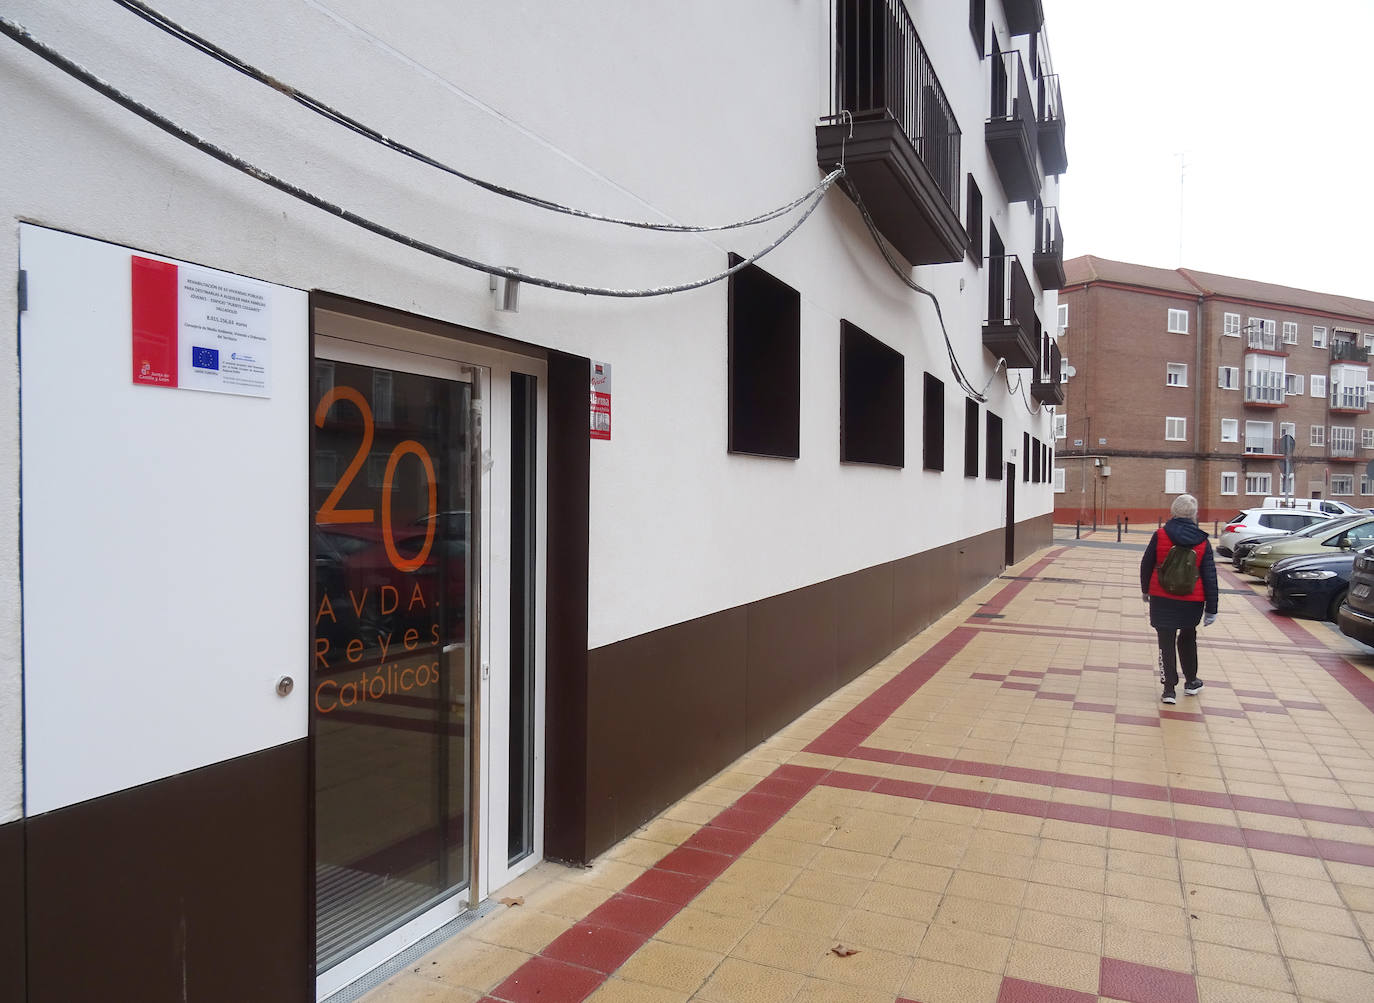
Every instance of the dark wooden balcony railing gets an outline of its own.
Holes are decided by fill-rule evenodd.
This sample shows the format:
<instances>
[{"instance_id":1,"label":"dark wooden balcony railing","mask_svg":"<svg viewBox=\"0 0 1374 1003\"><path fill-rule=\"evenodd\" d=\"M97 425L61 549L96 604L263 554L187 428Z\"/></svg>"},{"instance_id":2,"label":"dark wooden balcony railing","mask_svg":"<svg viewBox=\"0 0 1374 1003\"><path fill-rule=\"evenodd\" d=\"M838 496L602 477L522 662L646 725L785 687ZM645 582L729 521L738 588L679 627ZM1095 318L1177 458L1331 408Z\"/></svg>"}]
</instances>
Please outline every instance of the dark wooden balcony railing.
<instances>
[{"instance_id":1,"label":"dark wooden balcony railing","mask_svg":"<svg viewBox=\"0 0 1374 1003\"><path fill-rule=\"evenodd\" d=\"M1055 342L1045 335L1042 340L1041 365L1032 384L1031 391L1033 399L1048 405L1060 405L1064 404L1065 394L1062 379L1062 360L1060 350Z\"/></svg>"},{"instance_id":2,"label":"dark wooden balcony railing","mask_svg":"<svg viewBox=\"0 0 1374 1003\"><path fill-rule=\"evenodd\" d=\"M1063 259L1063 236L1058 214L1057 207L1037 205L1036 214L1036 225L1037 231L1034 255L1034 269L1044 289L1061 289L1066 281Z\"/></svg>"},{"instance_id":3,"label":"dark wooden balcony railing","mask_svg":"<svg viewBox=\"0 0 1374 1003\"><path fill-rule=\"evenodd\" d=\"M1035 311L1036 298L1019 258L1015 254L988 257L985 271L988 281L988 317L983 328L983 344L995 356L1005 358L1009 369L1037 369L1040 361L1037 333L1039 321Z\"/></svg>"},{"instance_id":4,"label":"dark wooden balcony railing","mask_svg":"<svg viewBox=\"0 0 1374 1003\"><path fill-rule=\"evenodd\" d=\"M1037 134L1038 147L1046 173L1053 175L1063 174L1067 168L1067 155L1064 118L1059 74L1048 74L1040 77L1037 82L1038 129Z\"/></svg>"},{"instance_id":5,"label":"dark wooden balcony railing","mask_svg":"<svg viewBox=\"0 0 1374 1003\"><path fill-rule=\"evenodd\" d=\"M843 159L847 171L846 186L866 205L879 229L912 265L961 260L968 243L959 216L961 186L961 131L947 97L902 0L835 0L830 112L817 127L817 160L822 169L830 170Z\"/></svg>"},{"instance_id":6,"label":"dark wooden balcony railing","mask_svg":"<svg viewBox=\"0 0 1374 1003\"><path fill-rule=\"evenodd\" d=\"M1014 202L1030 201L1039 195L1042 178L1038 164L1038 125L1036 117L1035 98L1029 84L1020 51L1013 50L1005 52L995 52L988 62L992 76L990 115L985 124L985 138L1008 199Z\"/></svg>"}]
</instances>

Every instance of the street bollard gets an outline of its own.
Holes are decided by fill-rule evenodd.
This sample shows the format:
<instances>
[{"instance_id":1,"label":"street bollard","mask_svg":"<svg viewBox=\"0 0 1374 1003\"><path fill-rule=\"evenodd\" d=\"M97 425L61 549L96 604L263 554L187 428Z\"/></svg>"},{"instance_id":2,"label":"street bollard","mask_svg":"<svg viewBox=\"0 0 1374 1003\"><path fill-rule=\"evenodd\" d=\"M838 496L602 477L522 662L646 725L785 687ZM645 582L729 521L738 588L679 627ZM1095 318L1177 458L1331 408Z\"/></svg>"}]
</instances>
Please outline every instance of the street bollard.
<instances>
[{"instance_id":1,"label":"street bollard","mask_svg":"<svg viewBox=\"0 0 1374 1003\"><path fill-rule=\"evenodd\" d=\"M1081 538L1081 521L1076 519L1075 526L1075 539L1077 540Z\"/></svg>"},{"instance_id":2,"label":"street bollard","mask_svg":"<svg viewBox=\"0 0 1374 1003\"><path fill-rule=\"evenodd\" d=\"M1124 524L1124 532L1128 534L1129 532L1129 515L1123 516Z\"/></svg>"},{"instance_id":3,"label":"street bollard","mask_svg":"<svg viewBox=\"0 0 1374 1003\"><path fill-rule=\"evenodd\" d=\"M1121 519L1118 515L1116 530L1117 530L1117 542L1120 543L1122 536L1122 526Z\"/></svg>"}]
</instances>

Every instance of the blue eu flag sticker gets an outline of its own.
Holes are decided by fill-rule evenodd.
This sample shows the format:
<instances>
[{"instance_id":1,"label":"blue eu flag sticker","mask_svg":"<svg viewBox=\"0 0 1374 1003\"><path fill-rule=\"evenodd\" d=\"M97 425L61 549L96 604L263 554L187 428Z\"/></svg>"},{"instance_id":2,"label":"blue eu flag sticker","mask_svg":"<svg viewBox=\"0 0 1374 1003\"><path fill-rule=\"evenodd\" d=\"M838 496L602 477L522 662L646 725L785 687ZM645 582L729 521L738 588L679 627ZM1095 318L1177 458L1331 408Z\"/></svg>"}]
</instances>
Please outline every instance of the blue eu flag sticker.
<instances>
[{"instance_id":1,"label":"blue eu flag sticker","mask_svg":"<svg viewBox=\"0 0 1374 1003\"><path fill-rule=\"evenodd\" d=\"M198 347L192 346L191 360L193 368L215 371L219 371L219 349Z\"/></svg>"}]
</instances>

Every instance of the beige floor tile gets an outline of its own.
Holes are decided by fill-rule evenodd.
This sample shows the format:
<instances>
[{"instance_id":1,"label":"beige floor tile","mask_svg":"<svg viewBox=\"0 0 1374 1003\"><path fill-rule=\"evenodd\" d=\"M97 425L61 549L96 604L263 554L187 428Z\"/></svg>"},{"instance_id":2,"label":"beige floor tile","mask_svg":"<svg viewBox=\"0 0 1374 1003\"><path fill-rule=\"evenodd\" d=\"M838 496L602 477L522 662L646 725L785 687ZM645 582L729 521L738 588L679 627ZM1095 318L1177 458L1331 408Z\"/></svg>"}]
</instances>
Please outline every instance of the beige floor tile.
<instances>
[{"instance_id":1,"label":"beige floor tile","mask_svg":"<svg viewBox=\"0 0 1374 1003\"><path fill-rule=\"evenodd\" d=\"M768 834L759 841L776 838L811 844L821 845L835 829L831 822L795 817L790 814L777 822L769 829Z\"/></svg>"},{"instance_id":2,"label":"beige floor tile","mask_svg":"<svg viewBox=\"0 0 1374 1003\"><path fill-rule=\"evenodd\" d=\"M884 990L851 985L815 978L811 978L806 980L799 994L792 1003L892 1003L892 993Z\"/></svg>"},{"instance_id":3,"label":"beige floor tile","mask_svg":"<svg viewBox=\"0 0 1374 1003\"><path fill-rule=\"evenodd\" d=\"M1284 955L1291 959L1297 959L1374 973L1374 960L1371 956L1369 947L1362 939L1342 937L1329 934L1280 926L1278 930L1278 939Z\"/></svg>"},{"instance_id":4,"label":"beige floor tile","mask_svg":"<svg viewBox=\"0 0 1374 1003\"><path fill-rule=\"evenodd\" d=\"M1013 946L1004 975L1018 979L1088 993L1097 993L1100 970L1100 957L1096 951L1090 953L1078 952L1027 942L1018 942Z\"/></svg>"},{"instance_id":5,"label":"beige floor tile","mask_svg":"<svg viewBox=\"0 0 1374 1003\"><path fill-rule=\"evenodd\" d=\"M827 846L819 851L810 865L813 869L863 879L870 879L887 858L873 853L865 853L844 849L838 849Z\"/></svg>"},{"instance_id":6,"label":"beige floor tile","mask_svg":"<svg viewBox=\"0 0 1374 1003\"><path fill-rule=\"evenodd\" d=\"M957 866L964 852L963 842L953 843L927 837L907 835L900 840L891 853L894 858L950 868Z\"/></svg>"},{"instance_id":7,"label":"beige floor tile","mask_svg":"<svg viewBox=\"0 0 1374 1003\"><path fill-rule=\"evenodd\" d=\"M695 992L702 985L723 959L723 955L683 945L650 940L625 962L616 973L619 977L688 994Z\"/></svg>"},{"instance_id":8,"label":"beige floor tile","mask_svg":"<svg viewBox=\"0 0 1374 1003\"><path fill-rule=\"evenodd\" d=\"M772 967L750 963L733 957L725 959L694 998L712 1003L788 1003L794 999L806 981L804 976Z\"/></svg>"},{"instance_id":9,"label":"beige floor tile","mask_svg":"<svg viewBox=\"0 0 1374 1003\"><path fill-rule=\"evenodd\" d=\"M863 879L808 869L803 871L789 887L787 893L792 896L823 902L852 906L858 902L868 887L868 882Z\"/></svg>"},{"instance_id":10,"label":"beige floor tile","mask_svg":"<svg viewBox=\"0 0 1374 1003\"><path fill-rule=\"evenodd\" d=\"M580 919L607 900L614 892L610 889L566 881L553 881L527 896L524 908L576 920Z\"/></svg>"},{"instance_id":11,"label":"beige floor tile","mask_svg":"<svg viewBox=\"0 0 1374 1003\"><path fill-rule=\"evenodd\" d=\"M503 981L531 957L528 953L464 938L455 938L433 951L422 960L433 962L425 975L456 987L462 987L480 993L485 993Z\"/></svg>"},{"instance_id":12,"label":"beige floor tile","mask_svg":"<svg viewBox=\"0 0 1374 1003\"><path fill-rule=\"evenodd\" d=\"M1095 846L1055 839L1041 838L1037 850L1037 856L1042 859L1105 869L1107 865L1109 850L1104 846Z\"/></svg>"},{"instance_id":13,"label":"beige floor tile","mask_svg":"<svg viewBox=\"0 0 1374 1003\"><path fill-rule=\"evenodd\" d=\"M1097 921L1053 914L1026 909L1020 912L1014 938L1019 942L1029 942L1076 952L1101 955L1103 940L1103 924Z\"/></svg>"},{"instance_id":14,"label":"beige floor tile","mask_svg":"<svg viewBox=\"0 0 1374 1003\"><path fill-rule=\"evenodd\" d=\"M1276 925L1349 937L1360 935L1350 914L1345 908L1303 902L1279 898L1268 898L1268 906Z\"/></svg>"},{"instance_id":15,"label":"beige floor tile","mask_svg":"<svg viewBox=\"0 0 1374 1003\"><path fill-rule=\"evenodd\" d=\"M475 1003L480 999L480 995L458 987L435 982L407 971L395 976L362 997L362 1003Z\"/></svg>"},{"instance_id":16,"label":"beige floor tile","mask_svg":"<svg viewBox=\"0 0 1374 1003\"><path fill-rule=\"evenodd\" d=\"M1175 971L1191 972L1193 968L1192 944L1188 938L1155 933L1143 937L1140 930L1108 923L1104 929L1104 956Z\"/></svg>"},{"instance_id":17,"label":"beige floor tile","mask_svg":"<svg viewBox=\"0 0 1374 1003\"><path fill-rule=\"evenodd\" d=\"M1336 886L1341 899L1347 907L1353 910L1365 912L1374 912L1374 889L1362 886L1344 884Z\"/></svg>"},{"instance_id":18,"label":"beige floor tile","mask_svg":"<svg viewBox=\"0 0 1374 1003\"><path fill-rule=\"evenodd\" d=\"M1083 866L1051 860L1037 859L1029 876L1032 882L1054 886L1096 892L1104 891L1107 871L1103 868Z\"/></svg>"},{"instance_id":19,"label":"beige floor tile","mask_svg":"<svg viewBox=\"0 0 1374 1003\"><path fill-rule=\"evenodd\" d=\"M1103 827L1082 823L1048 819L1041 828L1041 839L1049 838L1106 847L1108 830ZM1054 796L1060 797L1059 791Z\"/></svg>"},{"instance_id":20,"label":"beige floor tile","mask_svg":"<svg viewBox=\"0 0 1374 1003\"><path fill-rule=\"evenodd\" d=\"M467 931L466 936L476 940L521 951L530 954L537 954L553 940L571 927L574 921L566 917L556 916L531 910L526 907L514 907L489 917L489 921L476 924Z\"/></svg>"},{"instance_id":21,"label":"beige floor tile","mask_svg":"<svg viewBox=\"0 0 1374 1003\"><path fill-rule=\"evenodd\" d=\"M783 894L761 918L761 923L814 934L832 938L850 911L850 906Z\"/></svg>"},{"instance_id":22,"label":"beige floor tile","mask_svg":"<svg viewBox=\"0 0 1374 1003\"><path fill-rule=\"evenodd\" d=\"M1029 878L1033 870L1035 863L1034 858L990 849L968 847L959 863L960 870L1023 880Z\"/></svg>"},{"instance_id":23,"label":"beige floor tile","mask_svg":"<svg viewBox=\"0 0 1374 1003\"><path fill-rule=\"evenodd\" d=\"M1116 871L1165 880L1178 881L1180 872L1178 860L1172 856L1164 856L1114 848L1109 851L1108 868Z\"/></svg>"},{"instance_id":24,"label":"beige floor tile","mask_svg":"<svg viewBox=\"0 0 1374 1003\"><path fill-rule=\"evenodd\" d=\"M809 976L822 955L834 945L834 938L760 924L747 933L730 953L732 957Z\"/></svg>"},{"instance_id":25,"label":"beige floor tile","mask_svg":"<svg viewBox=\"0 0 1374 1003\"><path fill-rule=\"evenodd\" d=\"M1231 866L1247 867L1251 865L1251 860L1245 848L1241 847L1190 840L1178 840L1177 845L1178 857L1183 860L1207 862Z\"/></svg>"},{"instance_id":26,"label":"beige floor tile","mask_svg":"<svg viewBox=\"0 0 1374 1003\"><path fill-rule=\"evenodd\" d=\"M1197 974L1224 981L1260 987L1280 991L1291 991L1292 987L1283 960L1277 955L1245 950L1214 943L1200 942L1195 947Z\"/></svg>"},{"instance_id":27,"label":"beige floor tile","mask_svg":"<svg viewBox=\"0 0 1374 1003\"><path fill-rule=\"evenodd\" d=\"M1258 893L1240 892L1221 888L1205 886L1187 888L1186 906L1190 913L1209 913L1253 919L1269 919L1269 914L1263 899Z\"/></svg>"},{"instance_id":28,"label":"beige floor tile","mask_svg":"<svg viewBox=\"0 0 1374 1003\"><path fill-rule=\"evenodd\" d=\"M1026 890L1022 903L1022 908L1075 918L1099 921L1103 919L1105 898L1102 894L1042 885L1029 885Z\"/></svg>"},{"instance_id":29,"label":"beige floor tile","mask_svg":"<svg viewBox=\"0 0 1374 1003\"><path fill-rule=\"evenodd\" d=\"M745 859L756 859L796 867L806 867L820 850L820 845L769 835L759 839L741 856Z\"/></svg>"},{"instance_id":30,"label":"beige floor tile","mask_svg":"<svg viewBox=\"0 0 1374 1003\"><path fill-rule=\"evenodd\" d=\"M1328 878L1326 867L1323 860L1270 851L1250 850L1249 855L1256 871L1319 879Z\"/></svg>"},{"instance_id":31,"label":"beige floor tile","mask_svg":"<svg viewBox=\"0 0 1374 1003\"><path fill-rule=\"evenodd\" d=\"M724 954L728 953L755 924L755 919L717 915L693 905L682 910L654 935L655 939Z\"/></svg>"},{"instance_id":32,"label":"beige floor tile","mask_svg":"<svg viewBox=\"0 0 1374 1003\"><path fill-rule=\"evenodd\" d=\"M1252 919L1202 912L1192 912L1189 917L1189 929L1195 941L1218 944L1240 949L1272 954L1280 954L1275 929L1269 919Z\"/></svg>"},{"instance_id":33,"label":"beige floor tile","mask_svg":"<svg viewBox=\"0 0 1374 1003\"><path fill-rule=\"evenodd\" d=\"M874 877L876 883L889 884L935 892L942 892L946 887L953 872L952 868L942 867L910 861L892 859L885 862ZM795 894L796 882L792 889Z\"/></svg>"},{"instance_id":34,"label":"beige floor tile","mask_svg":"<svg viewBox=\"0 0 1374 1003\"><path fill-rule=\"evenodd\" d=\"M609 979L588 998L587 1003L684 1003L691 998L690 994L653 985L616 978Z\"/></svg>"},{"instance_id":35,"label":"beige floor tile","mask_svg":"<svg viewBox=\"0 0 1374 1003\"><path fill-rule=\"evenodd\" d=\"M802 868L753 858L740 857L721 874L721 879L763 892L782 892L801 874Z\"/></svg>"},{"instance_id":36,"label":"beige floor tile","mask_svg":"<svg viewBox=\"0 0 1374 1003\"><path fill-rule=\"evenodd\" d=\"M1011 937L1016 932L1019 910L1017 906L990 901L964 898L954 895L946 895L937 911L934 922L938 924L972 930L1004 937Z\"/></svg>"},{"instance_id":37,"label":"beige floor tile","mask_svg":"<svg viewBox=\"0 0 1374 1003\"><path fill-rule=\"evenodd\" d=\"M1175 881L1170 881L1124 873L1108 871L1106 877L1106 891L1108 895L1127 898L1173 906L1182 906L1184 902L1179 883Z\"/></svg>"},{"instance_id":38,"label":"beige floor tile","mask_svg":"<svg viewBox=\"0 0 1374 1003\"><path fill-rule=\"evenodd\" d=\"M856 905L861 910L922 922L931 922L941 900L940 894L912 889L875 884L869 886L860 897Z\"/></svg>"},{"instance_id":39,"label":"beige floor tile","mask_svg":"<svg viewBox=\"0 0 1374 1003\"><path fill-rule=\"evenodd\" d=\"M928 928L928 923L860 910L852 910L835 935L835 940L847 945L884 951L907 956L914 956Z\"/></svg>"},{"instance_id":40,"label":"beige floor tile","mask_svg":"<svg viewBox=\"0 0 1374 1003\"><path fill-rule=\"evenodd\" d=\"M857 953L841 956L833 951L828 951L815 966L813 973L815 978L849 985L882 990L895 996L905 982L913 964L913 956L877 949L859 949ZM852 949L851 945L843 945Z\"/></svg>"},{"instance_id":41,"label":"beige floor tile","mask_svg":"<svg viewBox=\"0 0 1374 1003\"><path fill-rule=\"evenodd\" d=\"M661 842L641 838L637 836L630 836L607 852L606 856L628 864L637 865L647 868L655 864L671 851L670 847Z\"/></svg>"},{"instance_id":42,"label":"beige floor tile","mask_svg":"<svg viewBox=\"0 0 1374 1003\"><path fill-rule=\"evenodd\" d=\"M1221 864L1190 860L1185 860L1182 864L1182 879L1188 887L1204 886L1222 888L1245 892L1255 892L1259 890L1255 873L1250 867L1237 867Z\"/></svg>"},{"instance_id":43,"label":"beige floor tile","mask_svg":"<svg viewBox=\"0 0 1374 1003\"><path fill-rule=\"evenodd\" d=\"M1307 999L1336 1002L1374 1000L1374 974L1297 960L1291 960L1290 966L1299 996Z\"/></svg>"},{"instance_id":44,"label":"beige floor tile","mask_svg":"<svg viewBox=\"0 0 1374 1003\"><path fill-rule=\"evenodd\" d=\"M725 881L718 880L707 887L692 900L692 907L723 916L756 920L764 914L780 894Z\"/></svg>"},{"instance_id":45,"label":"beige floor tile","mask_svg":"<svg viewBox=\"0 0 1374 1003\"><path fill-rule=\"evenodd\" d=\"M1223 981L1199 976L1196 980L1199 996L1199 1003L1299 1003L1298 997L1290 993L1263 989L1253 986Z\"/></svg>"},{"instance_id":46,"label":"beige floor tile","mask_svg":"<svg viewBox=\"0 0 1374 1003\"><path fill-rule=\"evenodd\" d=\"M937 925L933 925L927 932L918 951L918 958L938 962L967 966L990 972L1002 973L1010 950L1011 939L973 931Z\"/></svg>"},{"instance_id":47,"label":"beige floor tile","mask_svg":"<svg viewBox=\"0 0 1374 1003\"><path fill-rule=\"evenodd\" d=\"M1326 878L1313 878L1270 872L1257 872L1261 889L1266 896L1285 898L1309 903L1339 906L1345 905L1336 885Z\"/></svg>"},{"instance_id":48,"label":"beige floor tile","mask_svg":"<svg viewBox=\"0 0 1374 1003\"><path fill-rule=\"evenodd\" d=\"M1182 938L1188 935L1188 913L1181 907L1131 898L1108 896L1105 901L1104 921L1110 924L1127 927L1148 933L1158 933Z\"/></svg>"},{"instance_id":49,"label":"beige floor tile","mask_svg":"<svg viewBox=\"0 0 1374 1003\"><path fill-rule=\"evenodd\" d=\"M1340 884L1350 884L1374 888L1374 867L1368 867L1360 865L1337 862L1327 862L1326 867L1333 879Z\"/></svg>"},{"instance_id":50,"label":"beige floor tile","mask_svg":"<svg viewBox=\"0 0 1374 1003\"><path fill-rule=\"evenodd\" d=\"M927 1003L995 1003L999 994L1002 978L1000 974L972 969L962 966L923 960L918 958L906 983L901 990L902 997Z\"/></svg>"}]
</instances>

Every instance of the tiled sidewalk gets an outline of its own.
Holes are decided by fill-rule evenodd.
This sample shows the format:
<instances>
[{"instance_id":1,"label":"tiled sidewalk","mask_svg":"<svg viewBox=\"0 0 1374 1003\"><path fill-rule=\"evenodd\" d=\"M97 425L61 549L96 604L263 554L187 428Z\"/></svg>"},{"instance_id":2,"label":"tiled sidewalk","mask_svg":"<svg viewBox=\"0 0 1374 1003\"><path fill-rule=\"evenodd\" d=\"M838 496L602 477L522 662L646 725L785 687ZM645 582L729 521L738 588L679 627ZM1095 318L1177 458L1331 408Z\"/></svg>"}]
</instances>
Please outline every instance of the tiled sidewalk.
<instances>
[{"instance_id":1,"label":"tiled sidewalk","mask_svg":"<svg viewBox=\"0 0 1374 1003\"><path fill-rule=\"evenodd\" d=\"M1221 618L1200 634L1202 694L1161 706L1153 640L1137 585L1138 548L1058 546L1017 567L584 870L542 864L505 893L525 902L490 915L365 998L368 1003L411 1001L542 1003L735 1003L1074 1003L1111 999L1142 1003L1374 1000L1374 658L1324 625L1271 616L1256 588L1223 571Z\"/></svg>"}]
</instances>

